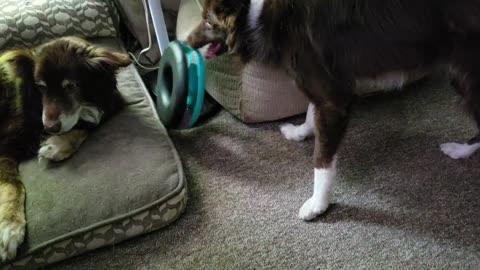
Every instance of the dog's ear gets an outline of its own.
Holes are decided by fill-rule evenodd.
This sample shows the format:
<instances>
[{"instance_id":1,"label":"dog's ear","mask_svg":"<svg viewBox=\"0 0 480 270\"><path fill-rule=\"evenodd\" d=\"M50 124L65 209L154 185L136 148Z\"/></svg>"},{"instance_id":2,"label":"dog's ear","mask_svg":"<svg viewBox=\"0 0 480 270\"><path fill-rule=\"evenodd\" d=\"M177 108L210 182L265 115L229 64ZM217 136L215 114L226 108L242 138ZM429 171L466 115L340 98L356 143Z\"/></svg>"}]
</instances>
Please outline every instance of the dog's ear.
<instances>
[{"instance_id":1,"label":"dog's ear","mask_svg":"<svg viewBox=\"0 0 480 270\"><path fill-rule=\"evenodd\" d=\"M106 49L102 48L94 48L87 59L87 64L93 68L109 70L113 70L115 71L122 67L125 67L131 64L131 61L128 55L122 53L110 51Z\"/></svg>"}]
</instances>

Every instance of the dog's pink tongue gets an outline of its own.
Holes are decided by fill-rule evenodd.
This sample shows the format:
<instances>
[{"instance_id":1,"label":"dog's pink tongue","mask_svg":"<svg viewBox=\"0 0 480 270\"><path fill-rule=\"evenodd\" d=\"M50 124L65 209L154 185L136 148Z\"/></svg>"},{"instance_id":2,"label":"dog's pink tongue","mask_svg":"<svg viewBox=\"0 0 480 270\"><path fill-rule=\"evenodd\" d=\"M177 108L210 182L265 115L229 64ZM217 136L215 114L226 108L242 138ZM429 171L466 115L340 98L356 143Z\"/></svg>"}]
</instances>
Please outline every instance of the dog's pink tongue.
<instances>
[{"instance_id":1,"label":"dog's pink tongue","mask_svg":"<svg viewBox=\"0 0 480 270\"><path fill-rule=\"evenodd\" d=\"M207 59L211 59L216 57L221 48L221 43L212 43L209 47L207 51L206 57Z\"/></svg>"}]
</instances>

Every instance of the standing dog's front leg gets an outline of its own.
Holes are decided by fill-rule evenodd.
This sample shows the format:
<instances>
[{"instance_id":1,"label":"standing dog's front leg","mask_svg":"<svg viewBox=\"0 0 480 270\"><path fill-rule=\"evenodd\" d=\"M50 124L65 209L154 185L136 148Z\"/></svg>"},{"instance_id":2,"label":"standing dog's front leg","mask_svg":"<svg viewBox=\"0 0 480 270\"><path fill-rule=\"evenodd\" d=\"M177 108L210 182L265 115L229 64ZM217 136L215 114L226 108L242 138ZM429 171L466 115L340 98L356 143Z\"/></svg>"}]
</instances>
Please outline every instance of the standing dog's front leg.
<instances>
[{"instance_id":1,"label":"standing dog's front leg","mask_svg":"<svg viewBox=\"0 0 480 270\"><path fill-rule=\"evenodd\" d=\"M40 148L38 152L38 157L43 158L54 161L61 161L65 160L69 158L79 149L80 145L84 142L88 135L88 131L80 129L75 129L59 135L53 135L49 137L42 143Z\"/></svg>"},{"instance_id":2,"label":"standing dog's front leg","mask_svg":"<svg viewBox=\"0 0 480 270\"><path fill-rule=\"evenodd\" d=\"M336 153L346 129L348 121L348 109L349 101L343 105L327 103L316 106L314 122L315 124L315 140L314 163L314 188L312 197L306 201L299 211L299 217L304 220L311 220L325 212L329 205L330 193L336 177Z\"/></svg>"},{"instance_id":3,"label":"standing dog's front leg","mask_svg":"<svg viewBox=\"0 0 480 270\"><path fill-rule=\"evenodd\" d=\"M299 212L299 218L306 220L312 220L326 211L329 205L329 196L336 177L336 154L347 127L349 116L349 108L354 98L353 91L353 81L350 77L339 70L326 70L326 62L315 55L307 52L316 52L319 48L315 47L311 47L307 45L304 49L291 55L290 62L286 62L288 73L293 76L299 89L308 97L311 103L307 115L306 126L313 121L313 129L315 137L314 164L314 188L312 197L304 203Z\"/></svg>"}]
</instances>

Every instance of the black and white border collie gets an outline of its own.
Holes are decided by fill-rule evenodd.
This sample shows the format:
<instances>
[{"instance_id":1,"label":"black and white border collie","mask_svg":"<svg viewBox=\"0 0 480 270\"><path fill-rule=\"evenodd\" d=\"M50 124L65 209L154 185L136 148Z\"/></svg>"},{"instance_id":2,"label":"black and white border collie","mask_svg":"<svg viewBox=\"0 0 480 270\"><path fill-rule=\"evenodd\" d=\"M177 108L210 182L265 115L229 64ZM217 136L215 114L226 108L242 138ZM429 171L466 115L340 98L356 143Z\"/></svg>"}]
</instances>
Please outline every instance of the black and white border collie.
<instances>
[{"instance_id":1,"label":"black and white border collie","mask_svg":"<svg viewBox=\"0 0 480 270\"><path fill-rule=\"evenodd\" d=\"M311 102L305 123L299 126L285 125L281 129L287 139L300 140L315 134L314 169L314 185L313 196L306 201L298 214L302 220L311 220L325 212L329 204L329 195L335 180L337 150L347 127L355 87L359 81L369 80L387 87L400 87L404 84L403 75L432 69L438 66L445 68L451 76L452 83L465 100L465 105L479 127L480 123L480 0L255 0L206 0L203 13L203 21L188 37L187 41L194 49L210 44L206 55L210 58L226 52L240 56L244 62L253 60L280 67L290 74ZM453 159L467 158L480 148L480 134L466 143L449 143L441 145L441 150ZM385 74L398 74L393 79Z\"/></svg>"}]
</instances>

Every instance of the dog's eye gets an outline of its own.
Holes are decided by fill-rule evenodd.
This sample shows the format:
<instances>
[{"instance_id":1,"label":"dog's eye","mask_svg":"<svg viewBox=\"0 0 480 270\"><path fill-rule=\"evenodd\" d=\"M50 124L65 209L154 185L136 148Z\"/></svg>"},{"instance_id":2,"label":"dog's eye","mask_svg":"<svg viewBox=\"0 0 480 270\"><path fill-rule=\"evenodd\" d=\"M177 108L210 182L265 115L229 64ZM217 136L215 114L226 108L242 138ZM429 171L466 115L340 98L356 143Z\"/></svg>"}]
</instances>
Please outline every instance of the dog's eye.
<instances>
[{"instance_id":1,"label":"dog's eye","mask_svg":"<svg viewBox=\"0 0 480 270\"><path fill-rule=\"evenodd\" d=\"M45 83L41 82L37 83L36 82L36 87L41 93L45 93L47 91L47 87Z\"/></svg>"},{"instance_id":2,"label":"dog's eye","mask_svg":"<svg viewBox=\"0 0 480 270\"><path fill-rule=\"evenodd\" d=\"M73 92L77 90L78 88L77 84L75 82L66 80L62 83L62 87L65 88L63 89L69 92Z\"/></svg>"}]
</instances>

